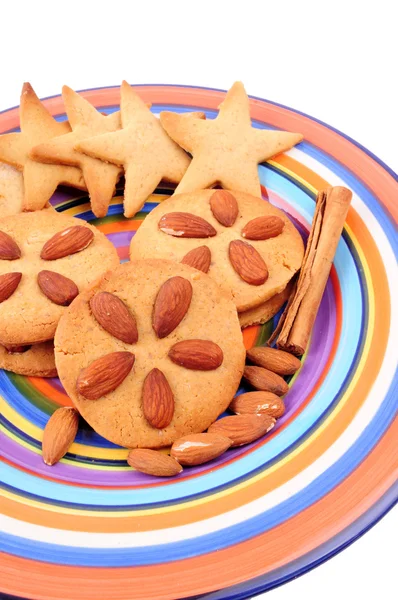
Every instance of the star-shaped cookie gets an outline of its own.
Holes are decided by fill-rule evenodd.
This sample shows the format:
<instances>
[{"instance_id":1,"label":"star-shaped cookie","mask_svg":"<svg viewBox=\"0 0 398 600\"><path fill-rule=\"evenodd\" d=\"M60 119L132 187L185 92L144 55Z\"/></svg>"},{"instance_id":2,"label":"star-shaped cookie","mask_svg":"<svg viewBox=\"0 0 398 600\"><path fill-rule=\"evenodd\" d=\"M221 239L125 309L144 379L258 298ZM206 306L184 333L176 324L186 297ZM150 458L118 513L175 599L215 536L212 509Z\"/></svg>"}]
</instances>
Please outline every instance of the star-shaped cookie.
<instances>
[{"instance_id":1,"label":"star-shaped cookie","mask_svg":"<svg viewBox=\"0 0 398 600\"><path fill-rule=\"evenodd\" d=\"M156 188L162 179L176 183L180 181L189 165L190 158L176 143L172 141L162 127L159 120L151 112L145 103L133 90L125 80L121 87L121 117L123 129L113 133L108 133L79 142L75 148L89 155L124 167L125 175L124 213L126 217L132 217L143 205L148 197Z\"/></svg>"},{"instance_id":2,"label":"star-shaped cookie","mask_svg":"<svg viewBox=\"0 0 398 600\"><path fill-rule=\"evenodd\" d=\"M66 122L57 122L50 114L38 98L30 84L25 82L22 91L20 105L20 133L8 133L0 136L0 160L15 167L23 172L24 190L23 210L31 211L43 208L51 197L59 184L64 184L84 190L86 189L82 171L74 167L54 165L49 165L34 161L29 156L32 147L44 142L56 136L62 135L70 131L70 125Z\"/></svg>"},{"instance_id":3,"label":"star-shaped cookie","mask_svg":"<svg viewBox=\"0 0 398 600\"><path fill-rule=\"evenodd\" d=\"M251 123L249 99L241 82L237 82L231 87L219 108L218 116L213 120L204 121L185 117L179 114L171 112L161 112L160 117L162 125L172 139L193 156L193 160L177 188L175 193L183 193L211 187L218 183L224 188L245 192L257 196L261 196L261 191L257 168L258 163L263 162L274 156L291 148L304 138L301 134L252 128Z\"/></svg>"},{"instance_id":4,"label":"star-shaped cookie","mask_svg":"<svg viewBox=\"0 0 398 600\"><path fill-rule=\"evenodd\" d=\"M4 163L0 163L0 216L4 217L18 213L22 211L24 191L23 188L23 178L21 173L14 168Z\"/></svg>"},{"instance_id":5,"label":"star-shaped cookie","mask_svg":"<svg viewBox=\"0 0 398 600\"><path fill-rule=\"evenodd\" d=\"M120 112L116 112L109 115L104 115L97 111L95 107L80 95L67 86L63 86L62 94L65 108L72 131L43 143L33 148L30 155L33 159L47 163L74 165L81 169L89 192L93 212L98 218L106 215L111 200L115 191L116 184L122 173L122 169L117 166L89 156L75 150L75 145L81 141L101 134L114 132L121 128Z\"/></svg>"}]
</instances>

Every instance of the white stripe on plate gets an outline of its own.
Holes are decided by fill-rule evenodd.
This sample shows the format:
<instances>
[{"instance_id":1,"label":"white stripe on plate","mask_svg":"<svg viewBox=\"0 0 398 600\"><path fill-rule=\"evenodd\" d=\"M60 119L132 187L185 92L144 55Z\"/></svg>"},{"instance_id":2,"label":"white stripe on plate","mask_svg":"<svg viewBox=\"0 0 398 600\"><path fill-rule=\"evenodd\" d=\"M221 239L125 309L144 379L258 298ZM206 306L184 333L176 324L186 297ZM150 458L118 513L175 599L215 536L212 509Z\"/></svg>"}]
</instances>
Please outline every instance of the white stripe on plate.
<instances>
[{"instance_id":1,"label":"white stripe on plate","mask_svg":"<svg viewBox=\"0 0 398 600\"><path fill-rule=\"evenodd\" d=\"M365 402L353 420L342 434L325 453L303 471L280 487L273 490L266 495L250 503L221 515L192 524L171 528L144 532L124 533L96 533L69 531L44 527L21 521L5 516L0 516L0 526L5 533L57 545L96 548L122 548L160 545L195 538L221 530L245 521L275 507L300 492L341 458L358 438L366 427L371 422L380 406L388 390L396 369L395 349L396 343L393 337L393 332L398 330L398 272L393 251L382 229L373 215L358 196L354 194L353 205L372 233L383 258L390 286L392 315L389 339L384 359L376 380ZM290 153L296 158L334 185L345 185L345 182L316 160L295 149ZM123 512L114 518L123 517Z\"/></svg>"}]
</instances>

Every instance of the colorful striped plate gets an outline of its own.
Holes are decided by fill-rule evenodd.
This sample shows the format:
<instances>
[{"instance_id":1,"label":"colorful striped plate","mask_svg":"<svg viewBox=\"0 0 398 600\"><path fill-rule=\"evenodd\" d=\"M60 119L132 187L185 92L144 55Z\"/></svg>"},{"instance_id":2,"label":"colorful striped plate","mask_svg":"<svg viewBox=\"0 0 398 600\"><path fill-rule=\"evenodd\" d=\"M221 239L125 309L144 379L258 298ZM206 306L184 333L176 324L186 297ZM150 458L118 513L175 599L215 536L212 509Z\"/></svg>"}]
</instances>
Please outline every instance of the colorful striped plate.
<instances>
[{"instance_id":1,"label":"colorful striped plate","mask_svg":"<svg viewBox=\"0 0 398 600\"><path fill-rule=\"evenodd\" d=\"M306 115L263 99L251 98L253 126L303 132L305 141L288 153L258 167L265 199L286 210L306 236L311 222L317 190L331 184L348 186L355 193L308 350L299 373L291 380L286 413L268 438L229 452L213 463L188 470L170 482L133 472L125 463L126 452L87 430L81 430L67 457L52 469L42 463L39 443L48 417L58 406L71 404L57 379L47 380L0 373L2 518L0 588L6 594L29 599L92 599L103 598L159 600L183 598L229 599L248 598L301 574L345 547L380 519L397 500L397 400L396 343L398 295L396 261L398 247L396 233L398 184L396 175L367 150L334 129ZM123 219L121 197L115 196L106 219L95 220L86 198L67 191L58 191L52 202L57 209L91 221L113 241L122 260L127 259L129 241L147 213L172 190L160 189L133 220ZM200 108L212 119L225 92L193 87L145 85L136 88L156 113L165 109L184 111ZM104 112L113 112L120 102L117 86L85 91L84 96ZM274 324L245 330L246 347L263 343ZM17 108L0 114L1 133L19 127ZM44 102L51 112L64 120L62 100L58 95Z\"/></svg>"}]
</instances>

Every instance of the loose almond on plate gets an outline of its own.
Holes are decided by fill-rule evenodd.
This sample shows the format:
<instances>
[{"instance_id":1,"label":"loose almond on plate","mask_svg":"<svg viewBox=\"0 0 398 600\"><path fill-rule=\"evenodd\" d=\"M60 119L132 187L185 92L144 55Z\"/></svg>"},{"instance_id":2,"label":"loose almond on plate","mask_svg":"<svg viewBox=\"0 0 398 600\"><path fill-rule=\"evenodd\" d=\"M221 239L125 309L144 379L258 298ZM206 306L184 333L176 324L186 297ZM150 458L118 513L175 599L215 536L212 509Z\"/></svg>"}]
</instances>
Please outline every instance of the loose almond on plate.
<instances>
[{"instance_id":1,"label":"loose almond on plate","mask_svg":"<svg viewBox=\"0 0 398 600\"><path fill-rule=\"evenodd\" d=\"M67 452L74 440L76 436L78 428L79 416L78 412L73 407L63 407L56 410L50 418L46 425L43 435L42 446L43 461L50 466L58 462Z\"/></svg>"},{"instance_id":2,"label":"loose almond on plate","mask_svg":"<svg viewBox=\"0 0 398 600\"><path fill-rule=\"evenodd\" d=\"M209 427L208 432L212 434L219 434L232 440L232 446L239 446L251 443L261 437L275 426L275 419L267 415L246 414L238 415L224 417L218 420Z\"/></svg>"},{"instance_id":3,"label":"loose almond on plate","mask_svg":"<svg viewBox=\"0 0 398 600\"><path fill-rule=\"evenodd\" d=\"M41 252L41 259L49 261L59 259L81 251L89 246L94 238L94 234L88 227L80 226L72 226L56 234L45 243Z\"/></svg>"},{"instance_id":4,"label":"loose almond on plate","mask_svg":"<svg viewBox=\"0 0 398 600\"><path fill-rule=\"evenodd\" d=\"M171 455L181 464L185 466L192 466L202 464L216 458L222 454L232 445L232 441L225 436L214 433L201 433L197 434L191 434L184 436L173 443L171 450Z\"/></svg>"},{"instance_id":5,"label":"loose almond on plate","mask_svg":"<svg viewBox=\"0 0 398 600\"><path fill-rule=\"evenodd\" d=\"M272 392L279 396L281 396L287 393L290 388L282 377L264 368L255 366L246 366L243 373L243 378L255 388L259 390Z\"/></svg>"},{"instance_id":6,"label":"loose almond on plate","mask_svg":"<svg viewBox=\"0 0 398 600\"><path fill-rule=\"evenodd\" d=\"M296 357L289 353L281 350L267 347L254 347L247 351L247 358L256 365L267 369L281 375L290 375L295 373L300 368L301 364L300 360Z\"/></svg>"},{"instance_id":7,"label":"loose almond on plate","mask_svg":"<svg viewBox=\"0 0 398 600\"><path fill-rule=\"evenodd\" d=\"M229 407L231 411L237 414L265 414L276 419L280 418L285 413L285 406L283 400L273 392L259 391L249 392L238 395L233 399Z\"/></svg>"},{"instance_id":8,"label":"loose almond on plate","mask_svg":"<svg viewBox=\"0 0 398 600\"><path fill-rule=\"evenodd\" d=\"M149 449L134 449L129 452L127 461L130 466L136 470L153 476L162 477L169 477L174 476L182 472L182 466L172 457L158 451Z\"/></svg>"}]
</instances>

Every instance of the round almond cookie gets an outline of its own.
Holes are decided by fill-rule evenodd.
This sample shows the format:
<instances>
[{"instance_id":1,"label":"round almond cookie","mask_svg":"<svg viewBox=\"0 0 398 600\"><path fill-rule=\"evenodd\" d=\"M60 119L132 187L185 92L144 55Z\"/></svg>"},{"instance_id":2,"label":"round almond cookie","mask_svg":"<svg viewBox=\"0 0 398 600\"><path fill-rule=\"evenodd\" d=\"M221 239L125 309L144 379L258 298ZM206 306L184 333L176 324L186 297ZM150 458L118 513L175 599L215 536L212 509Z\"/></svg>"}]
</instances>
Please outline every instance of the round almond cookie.
<instances>
[{"instance_id":1,"label":"round almond cookie","mask_svg":"<svg viewBox=\"0 0 398 600\"><path fill-rule=\"evenodd\" d=\"M163 202L148 215L131 241L130 252L131 260L157 257L186 263L208 273L223 289L231 291L238 311L242 312L261 304L282 291L301 265L304 253L304 248L301 236L285 213L263 200L242 192L231 192L224 190L204 190L197 192L175 195Z\"/></svg>"},{"instance_id":2,"label":"round almond cookie","mask_svg":"<svg viewBox=\"0 0 398 600\"><path fill-rule=\"evenodd\" d=\"M7 346L28 345L53 339L59 319L75 296L106 271L117 266L119 261L116 249L99 230L85 222L52 210L46 210L10 216L0 220L0 344Z\"/></svg>"},{"instance_id":3,"label":"round almond cookie","mask_svg":"<svg viewBox=\"0 0 398 600\"><path fill-rule=\"evenodd\" d=\"M159 448L170 445L184 434L203 432L227 408L239 385L244 367L245 351L235 306L230 297L208 276L188 266L169 261L153 259L128 263L121 265L75 299L60 321L55 338L55 358L59 376L66 391L79 411L96 432L115 443L127 447Z\"/></svg>"},{"instance_id":4,"label":"round almond cookie","mask_svg":"<svg viewBox=\"0 0 398 600\"><path fill-rule=\"evenodd\" d=\"M0 345L0 368L19 374L27 376L42 377L57 377L54 354L54 344L52 340L46 342L29 346L12 347L6 348Z\"/></svg>"},{"instance_id":5,"label":"round almond cookie","mask_svg":"<svg viewBox=\"0 0 398 600\"><path fill-rule=\"evenodd\" d=\"M264 324L276 315L284 304L288 301L292 291L292 282L289 282L285 289L263 303L251 309L239 313L239 320L242 329L254 325Z\"/></svg>"}]
</instances>

